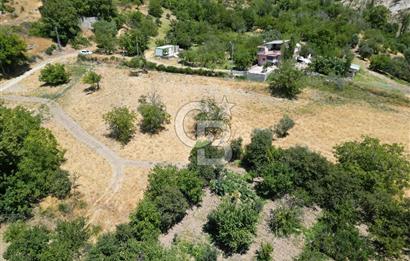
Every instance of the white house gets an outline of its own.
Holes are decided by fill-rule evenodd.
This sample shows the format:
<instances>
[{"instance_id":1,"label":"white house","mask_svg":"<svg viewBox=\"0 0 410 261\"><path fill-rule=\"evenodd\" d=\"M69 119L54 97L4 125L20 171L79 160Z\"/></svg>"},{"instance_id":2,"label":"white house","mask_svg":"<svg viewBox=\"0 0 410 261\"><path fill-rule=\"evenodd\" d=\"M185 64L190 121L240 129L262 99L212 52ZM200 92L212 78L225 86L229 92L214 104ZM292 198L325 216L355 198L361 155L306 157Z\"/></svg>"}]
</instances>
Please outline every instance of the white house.
<instances>
[{"instance_id":1,"label":"white house","mask_svg":"<svg viewBox=\"0 0 410 261\"><path fill-rule=\"evenodd\" d=\"M179 46L175 45L166 45L158 47L155 50L155 56L158 57L166 58L177 57L179 53Z\"/></svg>"}]
</instances>

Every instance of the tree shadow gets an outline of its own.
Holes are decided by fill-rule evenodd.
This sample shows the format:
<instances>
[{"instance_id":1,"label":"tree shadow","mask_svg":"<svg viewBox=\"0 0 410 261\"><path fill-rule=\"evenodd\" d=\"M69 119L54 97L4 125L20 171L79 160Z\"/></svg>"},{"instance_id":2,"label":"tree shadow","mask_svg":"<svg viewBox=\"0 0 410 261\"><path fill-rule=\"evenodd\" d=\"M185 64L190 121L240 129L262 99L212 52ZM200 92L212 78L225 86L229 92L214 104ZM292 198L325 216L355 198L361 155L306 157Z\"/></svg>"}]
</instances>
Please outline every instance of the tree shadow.
<instances>
[{"instance_id":1,"label":"tree shadow","mask_svg":"<svg viewBox=\"0 0 410 261\"><path fill-rule=\"evenodd\" d=\"M3 72L0 71L0 79L4 79L7 80L18 77L31 70L31 68L29 64L28 63L20 65L16 66L15 66L10 70Z\"/></svg>"},{"instance_id":2,"label":"tree shadow","mask_svg":"<svg viewBox=\"0 0 410 261\"><path fill-rule=\"evenodd\" d=\"M86 95L90 95L96 92L97 90L98 92L98 88L95 86L91 86L83 90L86 94Z\"/></svg>"}]
</instances>

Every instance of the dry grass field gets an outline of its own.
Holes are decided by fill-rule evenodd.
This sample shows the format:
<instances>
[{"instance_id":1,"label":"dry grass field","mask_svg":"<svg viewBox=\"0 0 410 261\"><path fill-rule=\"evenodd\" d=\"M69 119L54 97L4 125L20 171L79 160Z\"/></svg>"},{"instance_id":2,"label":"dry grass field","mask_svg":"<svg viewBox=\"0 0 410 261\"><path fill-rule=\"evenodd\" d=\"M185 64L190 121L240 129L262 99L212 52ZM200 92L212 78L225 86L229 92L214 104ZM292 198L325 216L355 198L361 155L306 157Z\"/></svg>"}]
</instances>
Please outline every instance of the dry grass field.
<instances>
[{"instance_id":1,"label":"dry grass field","mask_svg":"<svg viewBox=\"0 0 410 261\"><path fill-rule=\"evenodd\" d=\"M235 104L232 113L232 123L231 130L233 138L241 136L248 142L253 129L272 127L284 114L288 114L296 120L296 125L287 138L273 142L276 145L286 147L297 145L307 146L332 158L333 147L345 141L359 139L364 135L369 135L379 138L384 142L391 143L402 143L406 148L406 152L410 151L409 141L410 117L410 108L390 106L390 109L382 109L371 106L363 102L331 103L327 102L323 95L313 90L307 90L298 101L289 101L270 97L266 92L263 84L229 80L153 72L139 77L128 77L128 70L111 67L99 67L97 72L103 75L102 86L101 90L92 94L87 94L83 91L87 86L80 83L69 90L61 100L62 106L82 127L115 150L124 158L173 162L182 162L187 160L190 149L181 142L176 135L172 119L166 130L157 135L152 136L137 132L132 141L124 147L107 137L108 132L101 116L116 106L128 106L136 111L139 96L155 91L160 95L173 119L182 106L188 103L208 97L212 97L221 102L224 95L229 102Z\"/></svg>"}]
</instances>

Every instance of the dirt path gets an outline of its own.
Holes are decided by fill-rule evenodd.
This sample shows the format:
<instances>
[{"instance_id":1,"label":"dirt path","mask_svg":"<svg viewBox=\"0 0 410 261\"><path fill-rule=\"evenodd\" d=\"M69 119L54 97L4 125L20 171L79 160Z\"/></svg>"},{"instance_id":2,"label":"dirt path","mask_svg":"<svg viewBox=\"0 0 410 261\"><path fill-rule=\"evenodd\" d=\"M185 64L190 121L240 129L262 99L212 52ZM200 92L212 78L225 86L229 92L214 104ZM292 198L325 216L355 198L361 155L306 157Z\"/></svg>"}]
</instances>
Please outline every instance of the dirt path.
<instances>
[{"instance_id":1,"label":"dirt path","mask_svg":"<svg viewBox=\"0 0 410 261\"><path fill-rule=\"evenodd\" d=\"M175 236L179 236L183 239L191 242L200 241L202 238L208 236L202 230L207 221L207 218L210 212L214 210L218 206L220 202L220 198L214 194L213 194L207 189L205 192L201 206L192 208L193 209L188 210L186 215L184 219L173 227L167 234L164 234L159 237L159 241L166 247L171 247L173 240Z\"/></svg>"}]
</instances>

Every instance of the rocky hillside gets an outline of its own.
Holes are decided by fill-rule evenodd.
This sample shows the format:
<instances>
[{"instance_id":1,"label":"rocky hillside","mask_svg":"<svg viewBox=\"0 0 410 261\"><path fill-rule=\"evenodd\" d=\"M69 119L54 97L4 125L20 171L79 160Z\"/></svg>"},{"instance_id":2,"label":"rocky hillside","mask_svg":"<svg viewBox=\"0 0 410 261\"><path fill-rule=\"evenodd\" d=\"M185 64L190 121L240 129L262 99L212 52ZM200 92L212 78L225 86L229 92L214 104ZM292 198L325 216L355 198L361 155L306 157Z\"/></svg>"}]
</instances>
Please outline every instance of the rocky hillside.
<instances>
[{"instance_id":1,"label":"rocky hillside","mask_svg":"<svg viewBox=\"0 0 410 261\"><path fill-rule=\"evenodd\" d=\"M402 10L410 10L410 1L408 0L344 0L344 2L354 8L359 8L366 5L367 4L373 2L376 4L380 4L384 5L389 8L392 12L394 15Z\"/></svg>"}]
</instances>

